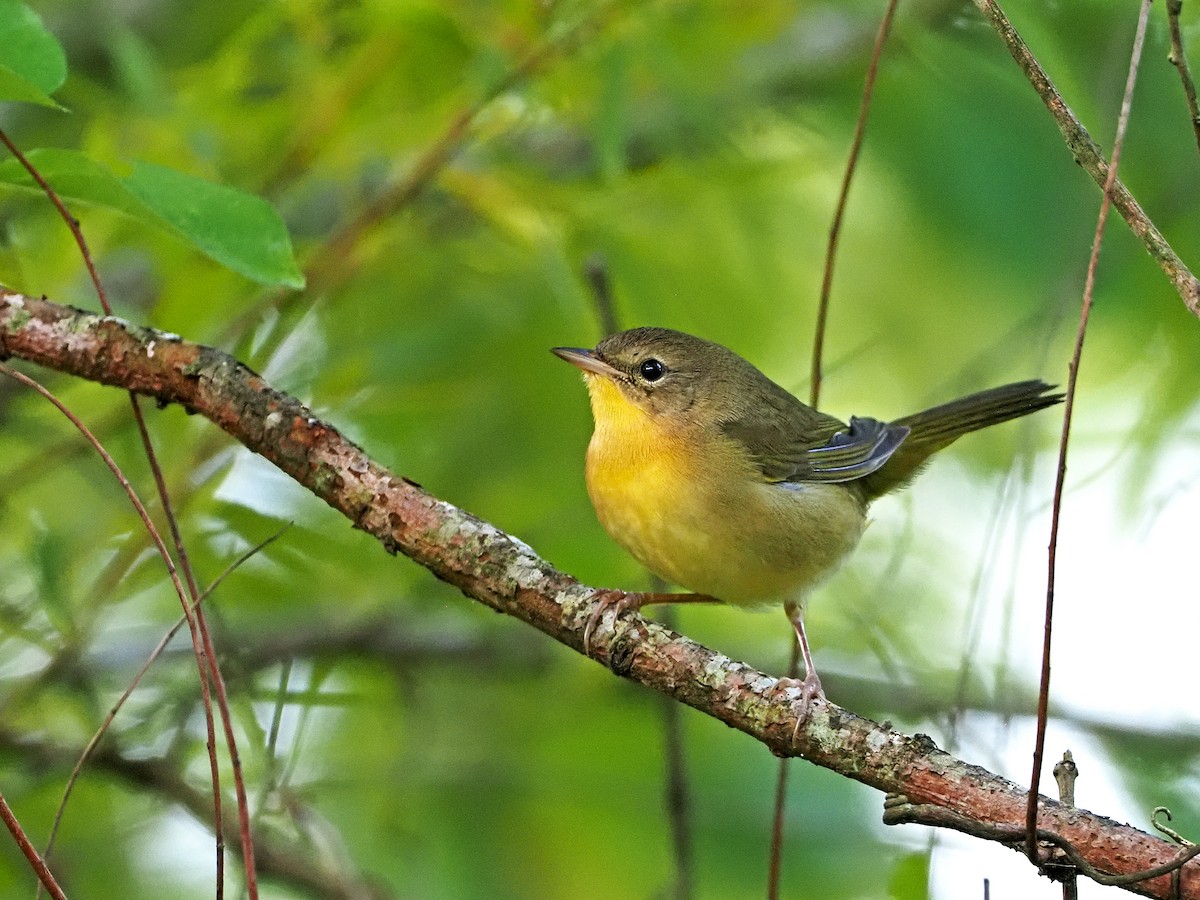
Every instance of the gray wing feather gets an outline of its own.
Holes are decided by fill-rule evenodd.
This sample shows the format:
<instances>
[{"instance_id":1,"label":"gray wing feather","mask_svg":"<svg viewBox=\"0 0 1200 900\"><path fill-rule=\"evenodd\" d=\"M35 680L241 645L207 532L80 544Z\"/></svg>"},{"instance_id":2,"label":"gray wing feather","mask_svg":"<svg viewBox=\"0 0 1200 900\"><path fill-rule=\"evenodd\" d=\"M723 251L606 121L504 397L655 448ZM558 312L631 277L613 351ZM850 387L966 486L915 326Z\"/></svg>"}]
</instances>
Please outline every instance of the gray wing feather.
<instances>
[{"instance_id":1,"label":"gray wing feather","mask_svg":"<svg viewBox=\"0 0 1200 900\"><path fill-rule=\"evenodd\" d=\"M849 427L834 434L824 445L807 450L805 457L806 465L790 481L837 483L850 481L867 476L879 470L897 450L910 433L910 428L884 423L872 418L851 417Z\"/></svg>"}]
</instances>

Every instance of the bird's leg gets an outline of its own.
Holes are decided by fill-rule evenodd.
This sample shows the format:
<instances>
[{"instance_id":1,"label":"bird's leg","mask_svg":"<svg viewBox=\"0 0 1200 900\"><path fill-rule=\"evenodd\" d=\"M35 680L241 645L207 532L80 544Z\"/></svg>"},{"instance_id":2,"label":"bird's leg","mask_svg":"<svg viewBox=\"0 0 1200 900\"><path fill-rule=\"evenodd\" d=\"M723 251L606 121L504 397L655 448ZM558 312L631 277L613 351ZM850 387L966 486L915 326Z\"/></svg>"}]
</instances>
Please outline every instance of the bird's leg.
<instances>
[{"instance_id":1,"label":"bird's leg","mask_svg":"<svg viewBox=\"0 0 1200 900\"><path fill-rule=\"evenodd\" d=\"M647 605L656 604L709 603L718 603L722 601L707 595L691 593L663 593L627 592L612 590L599 592L595 606L587 621L584 631L584 653L590 656L590 642L592 633L602 617L611 608L615 609L614 624L621 614L628 610L636 611Z\"/></svg>"},{"instance_id":2,"label":"bird's leg","mask_svg":"<svg viewBox=\"0 0 1200 900\"><path fill-rule=\"evenodd\" d=\"M802 681L790 678L780 680L780 684L786 687L800 686L801 694L795 706L796 721L795 734L807 719L812 703L817 700L825 701L825 695L813 662L803 623L803 604L797 601L788 601L785 605L785 611L795 631L799 644L806 673Z\"/></svg>"}]
</instances>

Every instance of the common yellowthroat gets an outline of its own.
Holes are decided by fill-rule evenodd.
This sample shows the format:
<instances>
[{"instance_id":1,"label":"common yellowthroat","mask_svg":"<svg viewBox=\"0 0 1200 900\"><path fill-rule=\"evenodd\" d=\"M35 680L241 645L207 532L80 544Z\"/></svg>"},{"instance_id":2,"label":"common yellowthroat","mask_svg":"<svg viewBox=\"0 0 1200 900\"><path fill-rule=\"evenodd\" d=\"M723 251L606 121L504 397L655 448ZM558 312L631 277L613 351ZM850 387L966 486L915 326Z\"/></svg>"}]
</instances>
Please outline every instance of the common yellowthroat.
<instances>
[{"instance_id":1,"label":"common yellowthroat","mask_svg":"<svg viewBox=\"0 0 1200 900\"><path fill-rule=\"evenodd\" d=\"M800 644L806 671L796 712L802 722L813 700L824 698L803 625L803 602L809 591L833 572L860 540L871 501L908 483L933 454L966 433L1025 415L1062 401L1050 385L1036 379L994 388L891 422L853 416L848 424L802 403L743 358L717 343L665 328L638 328L608 336L593 349L558 347L551 351L583 371L596 426L586 454L587 488L601 524L614 539L652 572L696 594L630 594L598 603L585 629L585 647L601 615L612 605L620 612L658 602L724 602L741 606L783 602Z\"/></svg>"}]
</instances>

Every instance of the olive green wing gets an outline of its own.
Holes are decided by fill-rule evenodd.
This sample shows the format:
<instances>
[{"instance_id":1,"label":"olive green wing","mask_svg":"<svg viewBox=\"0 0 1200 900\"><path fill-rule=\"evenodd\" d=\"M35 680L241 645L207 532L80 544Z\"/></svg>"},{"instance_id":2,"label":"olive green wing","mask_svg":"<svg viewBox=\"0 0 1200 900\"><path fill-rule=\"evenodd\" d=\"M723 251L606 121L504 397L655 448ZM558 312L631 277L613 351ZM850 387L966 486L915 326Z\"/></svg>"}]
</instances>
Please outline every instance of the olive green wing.
<instances>
[{"instance_id":1,"label":"olive green wing","mask_svg":"<svg viewBox=\"0 0 1200 900\"><path fill-rule=\"evenodd\" d=\"M909 433L909 427L888 424L871 418L852 417L849 426L834 417L812 410L795 400L795 408L771 410L776 415L760 416L755 421L739 420L723 423L724 432L743 446L768 482L835 483L854 481L878 471L898 449Z\"/></svg>"}]
</instances>

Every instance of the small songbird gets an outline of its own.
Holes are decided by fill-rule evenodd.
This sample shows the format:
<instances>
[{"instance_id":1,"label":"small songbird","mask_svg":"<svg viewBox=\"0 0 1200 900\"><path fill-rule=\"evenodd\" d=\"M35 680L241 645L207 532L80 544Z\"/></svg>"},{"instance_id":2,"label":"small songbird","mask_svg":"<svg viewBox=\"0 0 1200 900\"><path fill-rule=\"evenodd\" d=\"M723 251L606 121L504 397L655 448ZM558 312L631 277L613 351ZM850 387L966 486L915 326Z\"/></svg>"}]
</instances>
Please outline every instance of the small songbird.
<instances>
[{"instance_id":1,"label":"small songbird","mask_svg":"<svg viewBox=\"0 0 1200 900\"><path fill-rule=\"evenodd\" d=\"M825 699L803 626L803 603L809 592L836 569L861 539L870 502L910 482L932 455L964 434L1037 411L1062 401L1050 385L1036 379L997 387L891 422L853 416L848 424L805 405L740 356L718 344L669 329L643 327L611 335L592 349L558 347L551 351L583 371L596 426L587 451L586 478L590 497L605 531L653 573L695 594L631 594L600 600L586 625L585 649L600 618L611 605L622 611L661 602L719 602L749 606L782 601L798 638L806 671L795 713L801 723L814 700Z\"/></svg>"}]
</instances>

